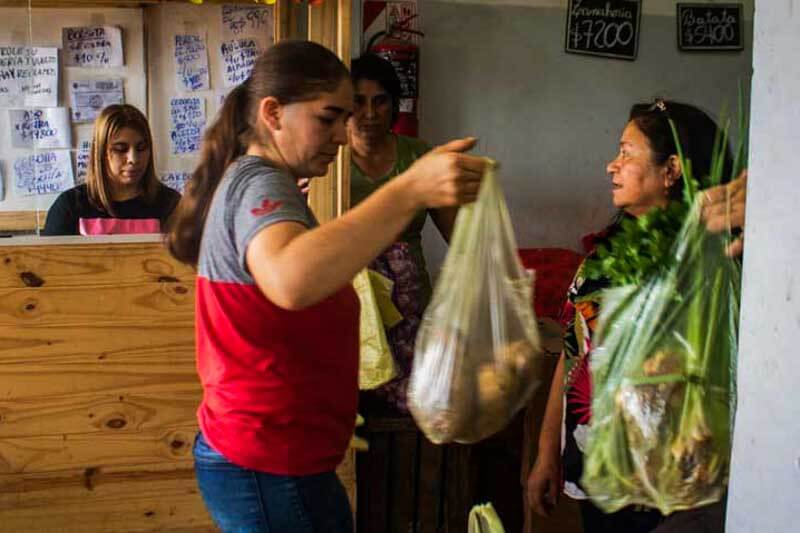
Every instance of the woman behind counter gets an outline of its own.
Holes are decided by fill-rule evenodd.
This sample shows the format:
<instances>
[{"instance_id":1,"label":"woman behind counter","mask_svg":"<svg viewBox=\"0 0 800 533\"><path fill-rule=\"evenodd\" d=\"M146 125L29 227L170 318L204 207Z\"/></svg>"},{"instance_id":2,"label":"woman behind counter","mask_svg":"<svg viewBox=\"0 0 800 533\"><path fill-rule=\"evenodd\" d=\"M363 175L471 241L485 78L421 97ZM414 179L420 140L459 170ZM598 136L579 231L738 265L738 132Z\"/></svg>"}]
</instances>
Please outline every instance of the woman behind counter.
<instances>
[{"instance_id":1,"label":"woman behind counter","mask_svg":"<svg viewBox=\"0 0 800 533\"><path fill-rule=\"evenodd\" d=\"M179 193L161 183L156 176L152 147L152 137L146 117L134 106L124 104L105 107L95 121L86 182L62 193L48 211L43 235L95 235L160 233L180 198Z\"/></svg>"},{"instance_id":2,"label":"woman behind counter","mask_svg":"<svg viewBox=\"0 0 800 533\"><path fill-rule=\"evenodd\" d=\"M351 204L355 206L392 179L405 171L431 148L422 140L392 133L391 129L397 119L401 94L400 81L391 63L373 54L366 54L352 62L351 75L355 91L353 115L348 122L348 135L352 150L351 179ZM429 213L445 241L450 239L458 207L420 210L391 246L369 266L394 282L393 299L404 320L387 331L387 337L392 349L399 375L376 391L380 406L387 406L406 415L406 390L412 362L415 338L424 311L430 298L432 290L422 248L422 231ZM369 403L371 394L363 399Z\"/></svg>"}]
</instances>

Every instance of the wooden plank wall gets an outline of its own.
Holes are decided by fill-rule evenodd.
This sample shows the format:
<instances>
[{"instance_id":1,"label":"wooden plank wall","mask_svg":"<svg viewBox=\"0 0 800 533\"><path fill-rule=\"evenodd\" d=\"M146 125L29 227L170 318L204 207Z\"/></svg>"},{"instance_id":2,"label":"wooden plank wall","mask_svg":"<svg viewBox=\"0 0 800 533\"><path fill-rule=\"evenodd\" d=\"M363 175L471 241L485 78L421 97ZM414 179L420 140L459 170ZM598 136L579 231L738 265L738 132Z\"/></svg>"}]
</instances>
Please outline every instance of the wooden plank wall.
<instances>
[{"instance_id":1,"label":"wooden plank wall","mask_svg":"<svg viewBox=\"0 0 800 533\"><path fill-rule=\"evenodd\" d=\"M198 492L192 470L191 447L196 430L195 411L202 393L195 373L193 327L194 271L171 260L159 243L0 247L0 529L7 531L213 531Z\"/></svg>"},{"instance_id":2,"label":"wooden plank wall","mask_svg":"<svg viewBox=\"0 0 800 533\"><path fill-rule=\"evenodd\" d=\"M0 531L52 532L215 531L198 492L193 472L191 448L197 429L195 413L201 397L194 356L194 270L175 262L158 242L142 243L0 246ZM338 472L355 506L355 476L354 453L351 449Z\"/></svg>"}]
</instances>

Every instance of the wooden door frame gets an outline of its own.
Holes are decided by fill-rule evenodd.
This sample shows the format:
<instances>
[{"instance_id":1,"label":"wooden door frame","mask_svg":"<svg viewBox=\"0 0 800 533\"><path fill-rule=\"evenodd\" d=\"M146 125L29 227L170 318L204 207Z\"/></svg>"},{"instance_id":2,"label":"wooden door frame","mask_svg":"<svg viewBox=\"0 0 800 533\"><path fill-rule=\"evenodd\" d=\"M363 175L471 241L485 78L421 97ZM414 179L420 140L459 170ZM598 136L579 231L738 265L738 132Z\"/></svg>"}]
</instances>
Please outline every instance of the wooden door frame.
<instances>
[{"instance_id":1,"label":"wooden door frame","mask_svg":"<svg viewBox=\"0 0 800 533\"><path fill-rule=\"evenodd\" d=\"M351 45L352 0L326 0L319 6L308 5L308 39L321 44L335 52L348 67L350 66ZM350 150L348 146L342 146L334 165L329 168L327 175L313 179L309 196L309 204L320 222L325 222L343 214L350 207Z\"/></svg>"}]
</instances>

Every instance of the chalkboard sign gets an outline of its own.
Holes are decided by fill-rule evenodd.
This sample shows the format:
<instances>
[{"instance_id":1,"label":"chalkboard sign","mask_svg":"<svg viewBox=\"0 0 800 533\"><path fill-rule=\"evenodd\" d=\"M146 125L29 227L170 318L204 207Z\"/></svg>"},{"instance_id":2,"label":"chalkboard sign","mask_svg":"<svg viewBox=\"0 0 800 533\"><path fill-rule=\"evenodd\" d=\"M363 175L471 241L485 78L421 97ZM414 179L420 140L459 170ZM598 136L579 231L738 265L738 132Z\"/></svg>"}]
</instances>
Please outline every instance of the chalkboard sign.
<instances>
[{"instance_id":1,"label":"chalkboard sign","mask_svg":"<svg viewBox=\"0 0 800 533\"><path fill-rule=\"evenodd\" d=\"M678 46L682 50L743 50L742 21L742 4L678 3L677 8Z\"/></svg>"},{"instance_id":2,"label":"chalkboard sign","mask_svg":"<svg viewBox=\"0 0 800 533\"><path fill-rule=\"evenodd\" d=\"M585 54L631 60L635 60L638 49L638 39L641 11L641 0L570 0L567 15L566 38L566 51L570 53Z\"/></svg>"}]
</instances>

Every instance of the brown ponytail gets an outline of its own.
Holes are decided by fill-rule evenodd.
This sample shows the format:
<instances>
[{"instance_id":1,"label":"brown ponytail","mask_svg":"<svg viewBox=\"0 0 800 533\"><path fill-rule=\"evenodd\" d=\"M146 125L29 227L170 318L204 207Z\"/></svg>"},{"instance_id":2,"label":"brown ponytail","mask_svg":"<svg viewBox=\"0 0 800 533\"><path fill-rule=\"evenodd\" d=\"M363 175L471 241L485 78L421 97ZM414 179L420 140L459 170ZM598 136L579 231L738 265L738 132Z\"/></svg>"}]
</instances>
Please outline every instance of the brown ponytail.
<instances>
[{"instance_id":1,"label":"brown ponytail","mask_svg":"<svg viewBox=\"0 0 800 533\"><path fill-rule=\"evenodd\" d=\"M206 130L201 149L200 162L186 185L185 192L170 219L167 240L167 245L170 252L179 261L193 265L197 264L204 223L215 191L228 165L245 152L247 146L245 137L249 128L245 119L247 98L246 84L241 84L233 89L226 97L218 117L212 126Z\"/></svg>"},{"instance_id":2,"label":"brown ponytail","mask_svg":"<svg viewBox=\"0 0 800 533\"><path fill-rule=\"evenodd\" d=\"M335 91L342 80L350 78L347 69L335 54L321 45L308 41L285 41L271 47L258 58L247 81L233 89L225 99L217 119L206 131L201 149L200 162L188 182L184 194L169 221L166 238L168 250L179 261L193 265L197 265L204 226L213 196L228 166L246 152L250 143L260 141L255 135L254 120L257 115L258 104L264 97L273 96L283 105L315 99L320 93Z\"/></svg>"}]
</instances>

